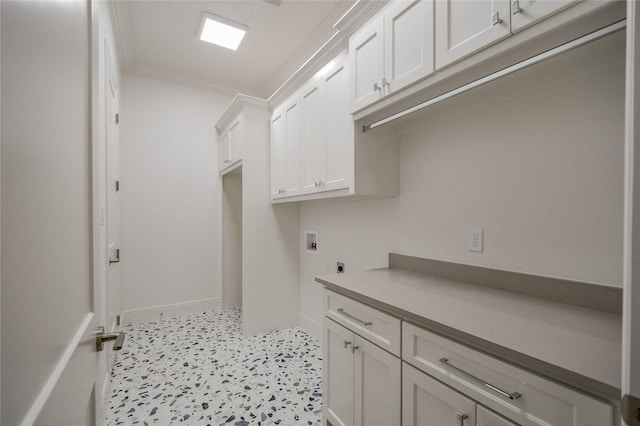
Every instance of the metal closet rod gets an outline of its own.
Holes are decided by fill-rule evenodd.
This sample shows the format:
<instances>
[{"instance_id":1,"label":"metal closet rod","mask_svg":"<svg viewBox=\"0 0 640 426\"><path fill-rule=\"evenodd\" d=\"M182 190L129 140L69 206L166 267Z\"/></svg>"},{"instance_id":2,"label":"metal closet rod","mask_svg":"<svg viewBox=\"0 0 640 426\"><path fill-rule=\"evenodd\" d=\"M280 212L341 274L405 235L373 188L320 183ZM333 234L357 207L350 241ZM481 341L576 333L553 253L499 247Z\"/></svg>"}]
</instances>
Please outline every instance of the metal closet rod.
<instances>
[{"instance_id":1,"label":"metal closet rod","mask_svg":"<svg viewBox=\"0 0 640 426\"><path fill-rule=\"evenodd\" d=\"M367 131L404 117L414 112L433 105L450 98L518 71L549 59L621 30L626 27L626 19L620 21L549 50L488 75L478 79L409 108L394 114L388 117L367 125L363 125L363 133Z\"/></svg>"}]
</instances>

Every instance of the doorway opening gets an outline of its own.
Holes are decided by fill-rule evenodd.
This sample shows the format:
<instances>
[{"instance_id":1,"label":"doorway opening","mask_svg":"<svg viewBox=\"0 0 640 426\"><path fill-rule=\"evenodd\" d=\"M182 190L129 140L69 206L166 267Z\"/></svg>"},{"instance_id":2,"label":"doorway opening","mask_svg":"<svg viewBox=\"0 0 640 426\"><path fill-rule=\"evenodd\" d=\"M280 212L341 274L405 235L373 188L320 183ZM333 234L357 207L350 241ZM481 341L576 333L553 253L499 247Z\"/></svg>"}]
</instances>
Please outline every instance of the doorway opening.
<instances>
[{"instance_id":1,"label":"doorway opening","mask_svg":"<svg viewBox=\"0 0 640 426\"><path fill-rule=\"evenodd\" d=\"M242 192L242 165L223 176L223 231L222 264L223 272L222 295L222 304L224 309L236 307L242 307L242 248L243 244L242 217L243 213Z\"/></svg>"}]
</instances>

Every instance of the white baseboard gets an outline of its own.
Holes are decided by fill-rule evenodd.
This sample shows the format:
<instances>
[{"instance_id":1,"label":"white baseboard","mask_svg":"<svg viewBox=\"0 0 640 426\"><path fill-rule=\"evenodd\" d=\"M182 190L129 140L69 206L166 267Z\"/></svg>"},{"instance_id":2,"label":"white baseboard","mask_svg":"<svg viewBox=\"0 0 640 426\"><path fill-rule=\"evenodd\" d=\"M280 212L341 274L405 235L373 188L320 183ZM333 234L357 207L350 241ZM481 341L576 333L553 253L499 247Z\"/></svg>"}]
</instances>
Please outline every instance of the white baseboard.
<instances>
[{"instance_id":1,"label":"white baseboard","mask_svg":"<svg viewBox=\"0 0 640 426\"><path fill-rule=\"evenodd\" d=\"M220 298L205 299L166 305L158 306L126 311L123 312L122 323L125 325L151 321L157 321L168 318L184 315L201 313L205 311L216 310L223 308Z\"/></svg>"},{"instance_id":2,"label":"white baseboard","mask_svg":"<svg viewBox=\"0 0 640 426\"><path fill-rule=\"evenodd\" d=\"M318 322L309 316L299 311L299 323L301 328L302 328L318 340L322 340L322 323Z\"/></svg>"}]
</instances>

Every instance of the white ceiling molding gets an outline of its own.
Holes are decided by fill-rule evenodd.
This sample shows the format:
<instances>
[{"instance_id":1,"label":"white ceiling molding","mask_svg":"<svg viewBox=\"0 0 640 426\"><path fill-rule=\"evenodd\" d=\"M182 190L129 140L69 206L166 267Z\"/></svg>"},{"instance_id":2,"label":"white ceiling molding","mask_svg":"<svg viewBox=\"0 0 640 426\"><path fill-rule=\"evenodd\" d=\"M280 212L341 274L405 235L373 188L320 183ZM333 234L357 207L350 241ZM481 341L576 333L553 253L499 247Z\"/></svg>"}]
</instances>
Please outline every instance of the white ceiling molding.
<instances>
[{"instance_id":1,"label":"white ceiling molding","mask_svg":"<svg viewBox=\"0 0 640 426\"><path fill-rule=\"evenodd\" d=\"M358 28L382 8L389 0L371 1L366 1L360 0L336 21L334 28L338 31L302 65L295 72L289 73L290 77L278 88L274 91L268 99L269 104L272 108L280 103L295 92L298 88L308 80L324 66L341 52L348 48L348 37Z\"/></svg>"},{"instance_id":2,"label":"white ceiling molding","mask_svg":"<svg viewBox=\"0 0 640 426\"><path fill-rule=\"evenodd\" d=\"M266 110L270 110L266 100L260 98L239 94L237 94L232 101L216 124L216 129L220 132L228 125L232 122L232 121L242 109L244 107L251 107Z\"/></svg>"},{"instance_id":3,"label":"white ceiling molding","mask_svg":"<svg viewBox=\"0 0 640 426\"><path fill-rule=\"evenodd\" d=\"M129 2L112 0L108 2L113 26L115 42L121 70L125 71L135 60L133 48L133 42L131 32L131 19L129 6Z\"/></svg>"},{"instance_id":4,"label":"white ceiling molding","mask_svg":"<svg viewBox=\"0 0 640 426\"><path fill-rule=\"evenodd\" d=\"M199 75L191 75L187 73L154 65L139 62L135 62L123 71L128 73L191 87L210 91L229 96L233 96L239 93L246 93L250 95L260 96L247 87L233 87L230 85L221 85L208 80Z\"/></svg>"},{"instance_id":5,"label":"white ceiling molding","mask_svg":"<svg viewBox=\"0 0 640 426\"><path fill-rule=\"evenodd\" d=\"M328 15L313 33L313 36L306 40L295 53L286 62L269 82L264 89L263 94L265 98L270 98L284 82L300 68L301 63L306 63L310 57L310 52L314 52L311 57L321 49L336 35L337 31L333 26L345 13L345 9L339 5L335 7L330 15ZM369 3L377 3L375 2L366 2Z\"/></svg>"}]
</instances>

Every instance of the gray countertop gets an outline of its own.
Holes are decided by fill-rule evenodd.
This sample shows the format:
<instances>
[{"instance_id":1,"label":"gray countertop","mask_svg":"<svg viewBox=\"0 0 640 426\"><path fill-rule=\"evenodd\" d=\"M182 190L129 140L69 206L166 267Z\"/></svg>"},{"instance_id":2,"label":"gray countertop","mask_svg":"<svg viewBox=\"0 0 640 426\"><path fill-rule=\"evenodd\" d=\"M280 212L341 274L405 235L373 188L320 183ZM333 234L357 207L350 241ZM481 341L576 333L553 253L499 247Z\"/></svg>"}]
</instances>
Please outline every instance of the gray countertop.
<instances>
[{"instance_id":1,"label":"gray countertop","mask_svg":"<svg viewBox=\"0 0 640 426\"><path fill-rule=\"evenodd\" d=\"M429 329L553 379L606 397L618 399L621 376L621 317L618 315L462 282L425 273L393 268L386 268L359 272L318 276L316 281L333 290L383 309L403 319Z\"/></svg>"}]
</instances>

